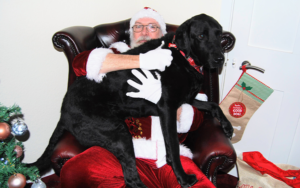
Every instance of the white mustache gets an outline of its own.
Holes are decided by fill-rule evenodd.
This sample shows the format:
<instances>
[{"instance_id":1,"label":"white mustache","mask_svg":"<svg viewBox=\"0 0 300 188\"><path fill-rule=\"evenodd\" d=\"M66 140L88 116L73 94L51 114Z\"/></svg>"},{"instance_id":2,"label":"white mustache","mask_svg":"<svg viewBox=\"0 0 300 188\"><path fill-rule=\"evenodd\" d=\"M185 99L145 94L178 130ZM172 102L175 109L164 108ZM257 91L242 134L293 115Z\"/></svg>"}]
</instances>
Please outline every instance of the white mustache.
<instances>
[{"instance_id":1,"label":"white mustache","mask_svg":"<svg viewBox=\"0 0 300 188\"><path fill-rule=\"evenodd\" d=\"M143 40L147 40L148 41L152 39L148 36L140 36L136 41L137 43Z\"/></svg>"}]
</instances>

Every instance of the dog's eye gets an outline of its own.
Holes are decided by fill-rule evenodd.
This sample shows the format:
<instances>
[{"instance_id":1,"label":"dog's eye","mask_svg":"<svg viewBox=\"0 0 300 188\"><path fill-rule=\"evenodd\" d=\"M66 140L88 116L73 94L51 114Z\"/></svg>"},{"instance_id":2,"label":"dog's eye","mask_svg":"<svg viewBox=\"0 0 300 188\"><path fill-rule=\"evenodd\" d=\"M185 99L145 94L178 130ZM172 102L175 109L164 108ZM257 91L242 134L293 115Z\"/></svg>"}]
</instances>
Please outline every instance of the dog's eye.
<instances>
[{"instance_id":1,"label":"dog's eye","mask_svg":"<svg viewBox=\"0 0 300 188\"><path fill-rule=\"evenodd\" d=\"M199 34L199 39L203 39L204 37L204 35L202 33L200 36Z\"/></svg>"}]
</instances>

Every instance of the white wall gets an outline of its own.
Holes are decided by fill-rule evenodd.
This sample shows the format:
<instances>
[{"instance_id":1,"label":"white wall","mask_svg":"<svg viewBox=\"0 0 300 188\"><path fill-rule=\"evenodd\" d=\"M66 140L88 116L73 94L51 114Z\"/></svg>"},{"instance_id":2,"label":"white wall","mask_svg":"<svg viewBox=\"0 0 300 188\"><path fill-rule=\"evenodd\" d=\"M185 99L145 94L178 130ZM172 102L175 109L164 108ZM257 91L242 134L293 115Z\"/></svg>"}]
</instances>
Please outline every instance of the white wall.
<instances>
[{"instance_id":1,"label":"white wall","mask_svg":"<svg viewBox=\"0 0 300 188\"><path fill-rule=\"evenodd\" d=\"M59 119L61 103L67 88L68 65L64 54L55 50L51 40L54 33L64 28L75 25L94 26L102 23L118 21L129 18L136 12L146 6L152 7L162 15L167 23L178 24L193 16L201 13L205 13L212 16L218 20L221 9L221 0L206 1L204 0L187 0L183 1L175 0L167 0L163 1L155 0L151 1L141 0L129 0L125 1L121 0L108 1L92 0L81 1L77 0L54 0L50 1L30 0L0 0L0 102L7 106L11 106L15 103L21 107L24 114L25 121L29 127L30 135L29 139L24 142L25 148L25 157L23 162L33 162L42 154L55 127Z\"/></svg>"}]
</instances>

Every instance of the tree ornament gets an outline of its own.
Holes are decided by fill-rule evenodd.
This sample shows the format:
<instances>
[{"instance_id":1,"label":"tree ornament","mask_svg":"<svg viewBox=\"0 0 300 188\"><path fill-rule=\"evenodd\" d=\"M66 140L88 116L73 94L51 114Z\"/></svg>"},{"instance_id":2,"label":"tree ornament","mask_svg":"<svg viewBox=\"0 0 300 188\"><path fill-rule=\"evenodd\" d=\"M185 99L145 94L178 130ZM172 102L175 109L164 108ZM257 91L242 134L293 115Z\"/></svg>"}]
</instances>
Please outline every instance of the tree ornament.
<instances>
[{"instance_id":1,"label":"tree ornament","mask_svg":"<svg viewBox=\"0 0 300 188\"><path fill-rule=\"evenodd\" d=\"M7 123L3 122L1 122L0 125L0 140L5 140L11 133L10 127Z\"/></svg>"},{"instance_id":2,"label":"tree ornament","mask_svg":"<svg viewBox=\"0 0 300 188\"><path fill-rule=\"evenodd\" d=\"M15 135L20 136L24 135L28 129L27 125L23 122L18 120L12 127L12 131Z\"/></svg>"},{"instance_id":3,"label":"tree ornament","mask_svg":"<svg viewBox=\"0 0 300 188\"><path fill-rule=\"evenodd\" d=\"M23 148L21 146L17 145L16 145L14 149L14 151L16 152L16 156L18 159L21 155L22 157L23 152Z\"/></svg>"},{"instance_id":4,"label":"tree ornament","mask_svg":"<svg viewBox=\"0 0 300 188\"><path fill-rule=\"evenodd\" d=\"M11 176L10 177L8 180L8 187L11 188L24 188L26 184L26 179L24 175L19 173L17 173Z\"/></svg>"},{"instance_id":5,"label":"tree ornament","mask_svg":"<svg viewBox=\"0 0 300 188\"><path fill-rule=\"evenodd\" d=\"M8 162L5 158L1 158L0 161L4 162L2 163L6 165L8 164Z\"/></svg>"},{"instance_id":6,"label":"tree ornament","mask_svg":"<svg viewBox=\"0 0 300 188\"><path fill-rule=\"evenodd\" d=\"M43 181L39 178L32 184L31 188L47 188L47 187Z\"/></svg>"}]
</instances>

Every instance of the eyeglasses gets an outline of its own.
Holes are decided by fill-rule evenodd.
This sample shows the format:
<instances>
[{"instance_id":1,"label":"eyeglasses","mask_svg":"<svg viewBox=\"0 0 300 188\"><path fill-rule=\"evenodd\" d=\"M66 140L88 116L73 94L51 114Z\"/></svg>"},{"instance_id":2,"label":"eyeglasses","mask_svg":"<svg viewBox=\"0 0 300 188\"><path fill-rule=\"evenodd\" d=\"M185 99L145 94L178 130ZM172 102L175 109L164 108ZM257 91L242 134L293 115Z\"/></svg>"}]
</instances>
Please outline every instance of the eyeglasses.
<instances>
[{"instance_id":1,"label":"eyeglasses","mask_svg":"<svg viewBox=\"0 0 300 188\"><path fill-rule=\"evenodd\" d=\"M149 25L135 25L132 27L134 32L138 33L142 31L144 28L144 26L146 26L146 28L147 28L149 32L156 32L158 27L159 28L161 28L153 24L147 24Z\"/></svg>"}]
</instances>

